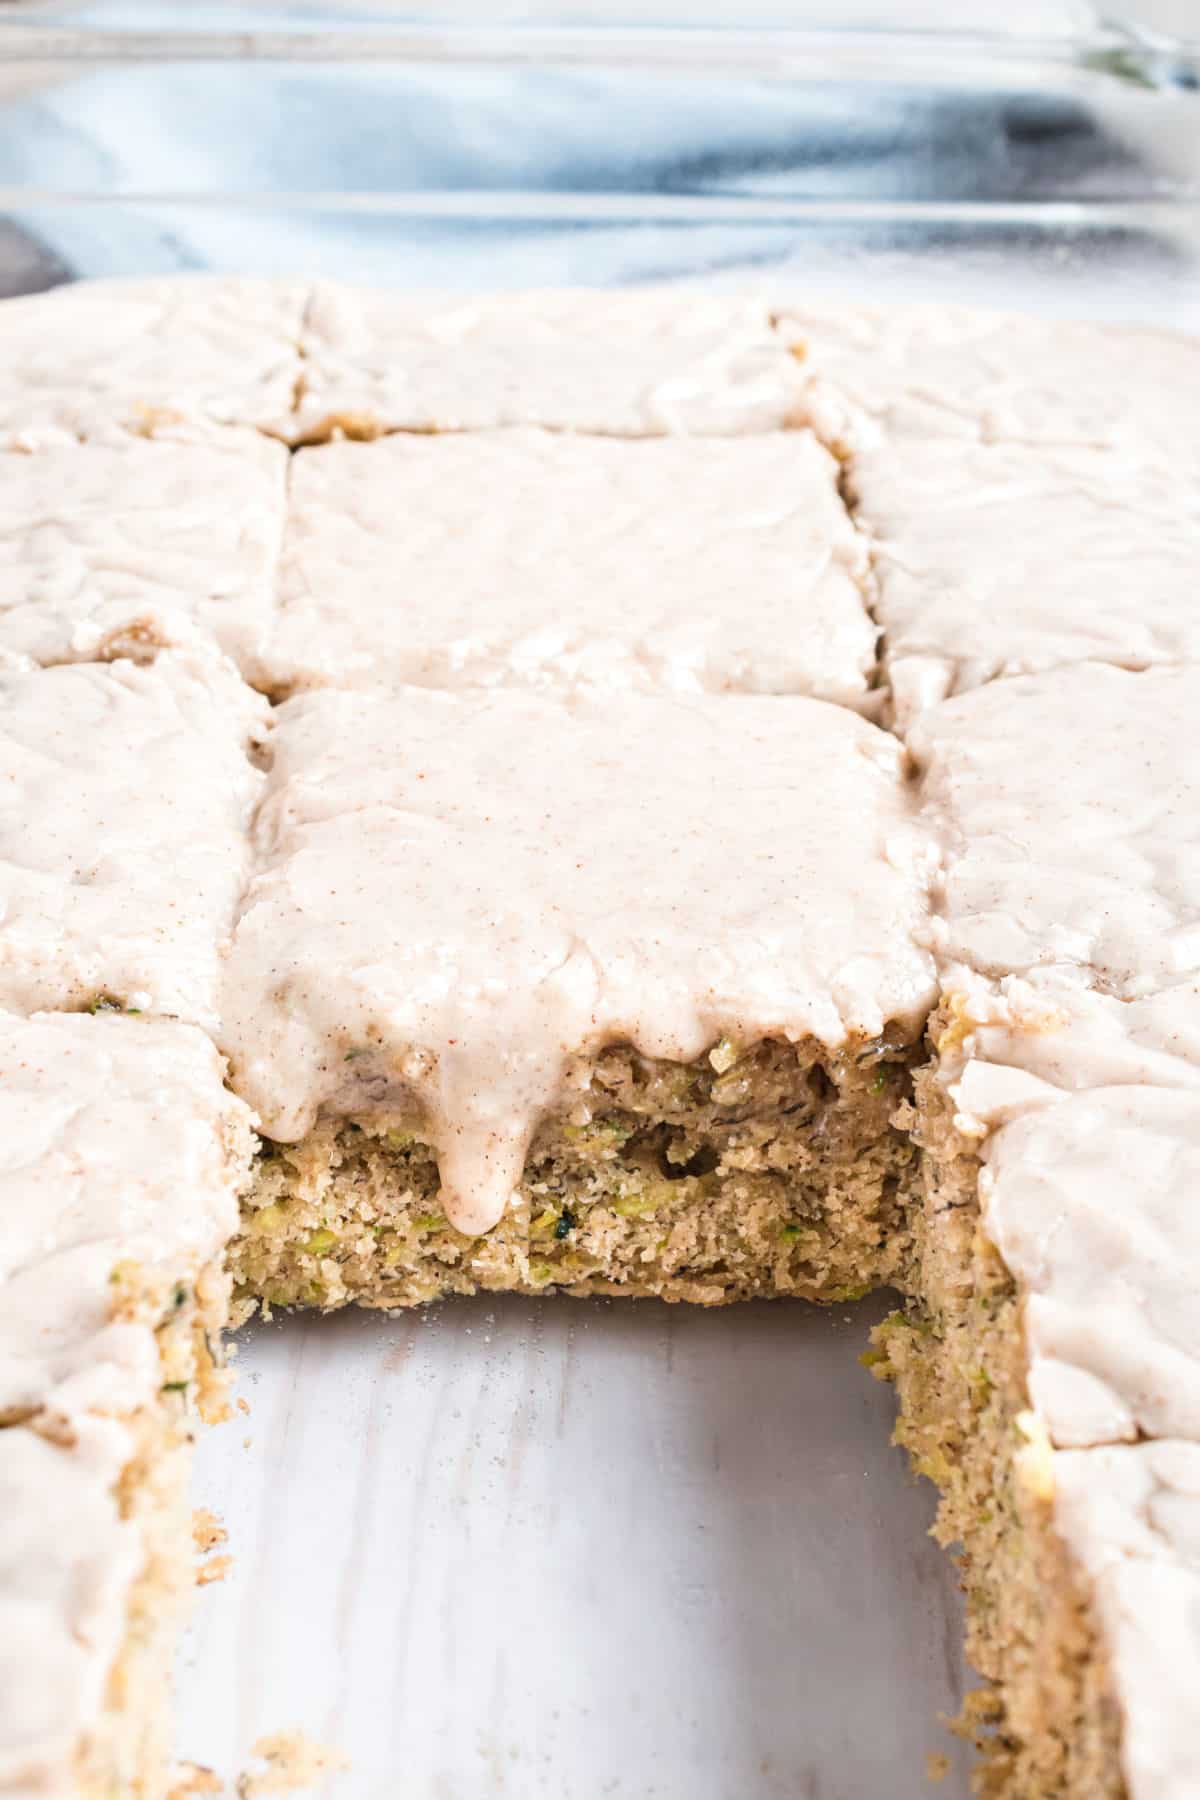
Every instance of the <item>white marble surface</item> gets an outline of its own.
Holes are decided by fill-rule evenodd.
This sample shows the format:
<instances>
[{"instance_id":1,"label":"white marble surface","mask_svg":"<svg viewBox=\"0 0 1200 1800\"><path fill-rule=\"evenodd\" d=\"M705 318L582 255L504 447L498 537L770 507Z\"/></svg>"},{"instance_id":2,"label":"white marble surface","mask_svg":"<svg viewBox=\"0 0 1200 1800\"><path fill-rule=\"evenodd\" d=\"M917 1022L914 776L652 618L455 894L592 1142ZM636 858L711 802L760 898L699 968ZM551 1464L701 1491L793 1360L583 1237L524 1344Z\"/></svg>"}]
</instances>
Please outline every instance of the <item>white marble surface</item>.
<instances>
[{"instance_id":1,"label":"white marble surface","mask_svg":"<svg viewBox=\"0 0 1200 1800\"><path fill-rule=\"evenodd\" d=\"M252 1413L203 1436L194 1498L225 1516L235 1562L226 1583L203 1590L182 1658L182 1752L230 1774L261 1732L298 1727L350 1756L351 1770L326 1784L329 1800L595 1800L608 1795L667 1800L920 1800L928 1752L948 1751L956 1766L939 1795L965 1796L964 1757L937 1719L961 1703L960 1620L954 1565L927 1537L933 1494L888 1444L893 1396L856 1362L884 1298L825 1314L788 1302L707 1312L652 1303L480 1300L397 1317L296 1318L244 1334L239 1381Z\"/></svg>"}]
</instances>

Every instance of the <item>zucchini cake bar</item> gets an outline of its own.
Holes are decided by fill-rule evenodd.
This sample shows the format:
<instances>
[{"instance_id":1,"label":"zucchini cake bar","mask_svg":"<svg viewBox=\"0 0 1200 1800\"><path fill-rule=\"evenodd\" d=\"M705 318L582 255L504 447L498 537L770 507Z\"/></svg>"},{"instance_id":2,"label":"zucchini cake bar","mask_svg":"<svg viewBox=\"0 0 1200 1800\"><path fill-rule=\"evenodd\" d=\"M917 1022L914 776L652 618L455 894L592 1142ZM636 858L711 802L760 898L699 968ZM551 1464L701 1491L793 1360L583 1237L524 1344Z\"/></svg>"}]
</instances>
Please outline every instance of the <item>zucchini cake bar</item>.
<instances>
[{"instance_id":1,"label":"zucchini cake bar","mask_svg":"<svg viewBox=\"0 0 1200 1800\"><path fill-rule=\"evenodd\" d=\"M394 689L302 695L275 714L268 787L256 821L256 866L234 935L220 1011L234 1079L275 1150L233 1265L243 1289L288 1299L400 1301L461 1288L569 1286L715 1300L766 1289L834 1296L895 1276L904 1259L912 1156L889 1122L934 993L933 962L915 941L926 911L919 846L895 740L847 709L797 699L782 716L769 698L541 697L505 690L478 696Z\"/></svg>"},{"instance_id":2,"label":"zucchini cake bar","mask_svg":"<svg viewBox=\"0 0 1200 1800\"><path fill-rule=\"evenodd\" d=\"M220 1408L219 1333L227 1315L228 1277L220 1264L251 1153L250 1114L223 1084L221 1061L209 1040L194 1026L106 1013L0 1016L0 1158L5 1226L0 1254L0 1744L0 1791L24 1795L121 1795L160 1791L171 1630L192 1576L185 1498L193 1407Z\"/></svg>"},{"instance_id":3,"label":"zucchini cake bar","mask_svg":"<svg viewBox=\"0 0 1200 1800\"><path fill-rule=\"evenodd\" d=\"M265 724L266 706L224 666L170 652L144 667L123 660L0 673L0 863L4 882L0 924L0 1007L14 1011L103 1009L181 1017L215 1029L220 950L249 869L246 827L263 780L247 754L252 735Z\"/></svg>"},{"instance_id":4,"label":"zucchini cake bar","mask_svg":"<svg viewBox=\"0 0 1200 1800\"><path fill-rule=\"evenodd\" d=\"M981 443L942 439L907 444L901 457L877 448L853 459L845 483L860 524L871 536L878 587L874 610L885 636L889 696L898 717L906 721L940 699L997 677L1066 667L1087 657L1134 670L1200 658L1200 627L1194 603L1195 546L1200 534L1200 483L1177 466L1164 470L1122 449ZM1055 605L1045 607L1048 581L1054 582ZM930 492L938 495L936 509L923 504Z\"/></svg>"},{"instance_id":5,"label":"zucchini cake bar","mask_svg":"<svg viewBox=\"0 0 1200 1800\"><path fill-rule=\"evenodd\" d=\"M1200 569L1194 493L1200 353L1187 339L928 308L884 313L661 294L427 298L207 279L92 286L0 309L0 1117L4 1119L0 1340L0 1794L150 1799L165 1794L164 1642L191 1568L181 1497L192 1417L222 1408L221 1329L258 1306L398 1306L483 1289L722 1302L757 1294L837 1301L886 1284L900 1300L863 1359L898 1388L898 1438L942 1491L938 1534L961 1545L971 1656L985 1678L962 1721L980 1743L979 1791L1008 1800L1192 1800L1200 1791L1200 1235L1200 679L1190 601Z\"/></svg>"},{"instance_id":6,"label":"zucchini cake bar","mask_svg":"<svg viewBox=\"0 0 1200 1800\"><path fill-rule=\"evenodd\" d=\"M284 521L288 457L282 445L250 430L232 430L203 442L175 442L165 431L153 439L133 435L113 444L95 444L82 456L75 445L0 457L0 643L6 660L23 658L40 665L116 659L149 660L160 647L219 647L249 680L261 677L258 658L272 622ZM112 506L115 493L125 496L117 513Z\"/></svg>"},{"instance_id":7,"label":"zucchini cake bar","mask_svg":"<svg viewBox=\"0 0 1200 1800\"><path fill-rule=\"evenodd\" d=\"M804 693L863 707L877 653L868 550L838 498L838 465L808 432L767 432L739 439L620 439L527 429L397 436L375 444L343 442L302 450L293 458L276 625L267 653L274 690L391 679L438 687L587 684L616 690Z\"/></svg>"}]
</instances>

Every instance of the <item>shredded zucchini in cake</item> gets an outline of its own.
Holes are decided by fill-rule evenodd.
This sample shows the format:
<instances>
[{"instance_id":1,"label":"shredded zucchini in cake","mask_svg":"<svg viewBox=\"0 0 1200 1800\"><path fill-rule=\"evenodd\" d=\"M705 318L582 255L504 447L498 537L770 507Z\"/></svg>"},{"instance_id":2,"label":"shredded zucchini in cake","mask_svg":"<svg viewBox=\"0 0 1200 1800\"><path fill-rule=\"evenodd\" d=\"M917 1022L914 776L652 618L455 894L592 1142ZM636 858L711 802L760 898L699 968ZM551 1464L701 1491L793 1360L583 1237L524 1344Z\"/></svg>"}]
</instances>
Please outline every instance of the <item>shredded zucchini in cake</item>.
<instances>
[{"instance_id":1,"label":"shredded zucchini in cake","mask_svg":"<svg viewBox=\"0 0 1200 1800\"><path fill-rule=\"evenodd\" d=\"M679 1065L645 1058L626 1046L613 1046L576 1073L563 1108L543 1122L530 1149L521 1184L501 1224L482 1237L469 1237L451 1227L441 1210L435 1156L417 1120L323 1121L301 1145L265 1145L231 1260L240 1298L278 1305L413 1304L443 1293L502 1288L648 1294L713 1304L754 1294L791 1294L840 1301L902 1276L911 1243L906 1225L916 1159L891 1115L910 1087L911 1047L887 1036L838 1054L772 1041L742 1048L725 1037L697 1064Z\"/></svg>"}]
</instances>

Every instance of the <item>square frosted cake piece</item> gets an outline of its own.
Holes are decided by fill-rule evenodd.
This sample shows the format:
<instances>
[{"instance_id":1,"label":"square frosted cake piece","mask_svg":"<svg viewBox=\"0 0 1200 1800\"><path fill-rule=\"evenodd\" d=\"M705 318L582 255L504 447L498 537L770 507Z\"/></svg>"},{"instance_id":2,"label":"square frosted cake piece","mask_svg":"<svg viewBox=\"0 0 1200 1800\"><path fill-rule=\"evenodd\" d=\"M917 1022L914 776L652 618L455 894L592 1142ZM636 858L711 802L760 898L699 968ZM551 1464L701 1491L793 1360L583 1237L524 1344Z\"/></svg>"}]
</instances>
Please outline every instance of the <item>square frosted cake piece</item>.
<instances>
[{"instance_id":1,"label":"square frosted cake piece","mask_svg":"<svg viewBox=\"0 0 1200 1800\"><path fill-rule=\"evenodd\" d=\"M263 426L289 413L299 375L301 322L308 290L306 283L192 275L141 280L88 281L0 304L0 438L21 447L152 433L161 428L203 434L224 425Z\"/></svg>"},{"instance_id":2,"label":"square frosted cake piece","mask_svg":"<svg viewBox=\"0 0 1200 1800\"><path fill-rule=\"evenodd\" d=\"M1001 1126L987 1143L980 1189L986 1230L1024 1293L1023 1326L1031 1400L1056 1446L1080 1447L1151 1437L1200 1437L1200 1352L1195 1339L1196 1270L1200 1265L1200 1211L1194 1202L1200 1173L1200 1094L1129 1085L1096 1089L1028 1110Z\"/></svg>"},{"instance_id":3,"label":"square frosted cake piece","mask_svg":"<svg viewBox=\"0 0 1200 1800\"><path fill-rule=\"evenodd\" d=\"M259 654L273 609L278 557L283 533L287 453L282 444L252 432L232 430L198 444L131 438L122 443L78 445L0 456L0 649L41 664L129 657L145 660L164 644L215 647L232 657L246 677L257 678Z\"/></svg>"},{"instance_id":4,"label":"square frosted cake piece","mask_svg":"<svg viewBox=\"0 0 1200 1800\"><path fill-rule=\"evenodd\" d=\"M263 780L251 759L252 739L265 728L267 704L215 659L165 651L149 666L122 661L0 673L0 1006L12 1012L113 1010L178 1016L213 1028L219 954L248 868L248 820Z\"/></svg>"},{"instance_id":5,"label":"square frosted cake piece","mask_svg":"<svg viewBox=\"0 0 1200 1800\"><path fill-rule=\"evenodd\" d=\"M134 1792L142 1775L161 1780L164 1770L156 1758L140 1755L138 1743L165 1736L164 1695L157 1680L154 1694L132 1681L141 1716L109 1705L110 1683L121 1660L146 1547L135 1523L122 1518L118 1490L132 1454L126 1433L106 1420L90 1418L66 1441L22 1426L0 1431L0 1514L6 1525L0 1541L0 1791L7 1796L86 1796ZM171 1646L154 1633L154 1650L165 1660Z\"/></svg>"},{"instance_id":6,"label":"square frosted cake piece","mask_svg":"<svg viewBox=\"0 0 1200 1800\"><path fill-rule=\"evenodd\" d=\"M1066 448L1106 447L1142 457L1166 472L1200 467L1200 341L1184 332L1052 318L946 304L864 306L853 300L805 305L786 300L776 316L779 335L796 360L801 389L795 415L842 455L888 444L901 459L910 445L946 438Z\"/></svg>"},{"instance_id":7,"label":"square frosted cake piece","mask_svg":"<svg viewBox=\"0 0 1200 1800\"><path fill-rule=\"evenodd\" d=\"M277 626L265 660L271 688L370 682L384 678L443 688L510 685L555 686L576 681L617 689L805 693L862 706L874 665L876 630L867 610L870 576L866 546L839 501L836 463L806 431L737 439L628 441L515 430L438 436L397 436L375 444L341 443L301 451L293 458Z\"/></svg>"},{"instance_id":8,"label":"square frosted cake piece","mask_svg":"<svg viewBox=\"0 0 1200 1800\"><path fill-rule=\"evenodd\" d=\"M1168 1438L1065 1453L1056 1459L1055 1525L1092 1585L1094 1610L1104 1629L1111 1692L1099 1697L1092 1692L1093 1712L1070 1720L1081 1736L1096 1735L1096 1719L1120 1710L1122 1790L1142 1800L1183 1800L1200 1791L1200 1742L1195 1731L1195 1669L1200 1637L1200 1441Z\"/></svg>"},{"instance_id":9,"label":"square frosted cake piece","mask_svg":"<svg viewBox=\"0 0 1200 1800\"><path fill-rule=\"evenodd\" d=\"M202 1325L217 1331L223 1322L220 1252L237 1218L237 1196L249 1163L251 1136L247 1108L224 1088L222 1060L201 1030L178 1022L127 1016L43 1013L27 1019L0 1015L0 1426L25 1418L68 1434L89 1411L117 1418L150 1405L159 1394L164 1346L154 1331L167 1324L173 1342L203 1313ZM178 1342L180 1378L194 1346Z\"/></svg>"},{"instance_id":10,"label":"square frosted cake piece","mask_svg":"<svg viewBox=\"0 0 1200 1800\"><path fill-rule=\"evenodd\" d=\"M791 422L802 384L796 362L773 332L768 307L753 298L664 290L551 291L505 295L398 294L320 282L309 301L303 331L304 364L297 408L284 425L296 441L316 442L335 433L366 438L394 430L449 431L524 425L624 436L732 434L779 428Z\"/></svg>"},{"instance_id":11,"label":"square frosted cake piece","mask_svg":"<svg viewBox=\"0 0 1200 1800\"><path fill-rule=\"evenodd\" d=\"M941 438L868 452L855 458L846 484L857 522L872 541L878 586L875 610L883 635L885 666L897 718L904 724L923 707L1001 676L1038 672L1093 659L1132 669L1200 660L1200 623L1194 598L1200 583L1200 493L1193 473L1163 468L1119 449L971 443Z\"/></svg>"},{"instance_id":12,"label":"square frosted cake piece","mask_svg":"<svg viewBox=\"0 0 1200 1800\"><path fill-rule=\"evenodd\" d=\"M258 1113L269 1143L233 1267L246 1290L278 1301L402 1303L452 1288L565 1285L718 1300L757 1290L835 1296L895 1275L904 1262L911 1149L892 1124L933 988L931 962L913 938L926 919L923 871L898 744L850 711L809 700L542 697L511 691L466 696L405 689L306 694L279 708L251 880L226 967L222 1015L234 1087Z\"/></svg>"},{"instance_id":13,"label":"square frosted cake piece","mask_svg":"<svg viewBox=\"0 0 1200 1800\"><path fill-rule=\"evenodd\" d=\"M946 701L917 718L907 736L920 779L923 818L941 847L932 932L948 991L960 985L959 970L994 980L1028 979L1049 1000L1086 986L1128 1002L1189 980L1200 973L1200 759L1200 669L1185 667L1134 672L1087 662L1075 668L1004 680Z\"/></svg>"},{"instance_id":14,"label":"square frosted cake piece","mask_svg":"<svg viewBox=\"0 0 1200 1800\"><path fill-rule=\"evenodd\" d=\"M195 1575L185 1482L196 1407L209 1416L224 1404L225 1382L216 1363L230 1289L220 1253L235 1223L252 1150L249 1114L224 1085L222 1061L201 1031L178 1023L117 1016L0 1016L0 1516L0 1787L5 1794L112 1796L165 1793L171 1629Z\"/></svg>"}]
</instances>

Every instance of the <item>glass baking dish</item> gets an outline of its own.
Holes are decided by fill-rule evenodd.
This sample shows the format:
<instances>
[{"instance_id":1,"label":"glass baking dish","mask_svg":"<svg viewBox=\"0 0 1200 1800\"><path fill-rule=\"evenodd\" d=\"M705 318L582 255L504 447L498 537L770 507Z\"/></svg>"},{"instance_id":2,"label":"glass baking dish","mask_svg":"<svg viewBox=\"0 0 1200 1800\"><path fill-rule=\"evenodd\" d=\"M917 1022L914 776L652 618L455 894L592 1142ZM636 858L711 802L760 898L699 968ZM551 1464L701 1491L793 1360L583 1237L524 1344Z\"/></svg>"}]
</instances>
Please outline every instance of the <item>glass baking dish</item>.
<instances>
[{"instance_id":1,"label":"glass baking dish","mask_svg":"<svg viewBox=\"0 0 1200 1800\"><path fill-rule=\"evenodd\" d=\"M718 23L727 6L689 4L685 23L617 25L601 1L556 6L554 24L524 6L519 22L473 25L446 8L370 4L33 4L0 11L0 292L19 292L84 275L137 275L188 269L316 275L449 288L694 280L894 297L938 296L1187 324L1200 314L1200 62L1195 50L1098 17L1072 0L951 8L935 0L905 7L906 28L879 27L883 5L806 6L759 0L735 27ZM937 18L967 12L972 28L936 29Z\"/></svg>"},{"instance_id":2,"label":"glass baking dish","mask_svg":"<svg viewBox=\"0 0 1200 1800\"><path fill-rule=\"evenodd\" d=\"M887 1446L890 1398L855 1361L885 1297L825 1315L752 1306L728 1312L488 1299L396 1320L300 1318L245 1334L238 1368L251 1419L200 1438L195 1494L228 1523L235 1569L198 1609L180 1679L181 1749L231 1771L260 1733L297 1723L348 1752L354 1767L329 1800L391 1800L397 1790L463 1799L594 1800L598 1791L704 1800L805 1793L914 1800L927 1792L924 1754L951 1757L942 1800L967 1795L967 1753L936 1726L964 1697L955 1566L926 1536L934 1501ZM938 28L945 4L907 4L905 30L878 25L887 8L758 0L732 28L693 0L682 23L611 24L598 0L487 27L414 6L133 4L17 4L0 8L0 294L37 290L69 279L210 269L456 289L668 281L887 300L931 297L1200 327L1200 55L1064 3L971 8L972 30Z\"/></svg>"}]
</instances>

